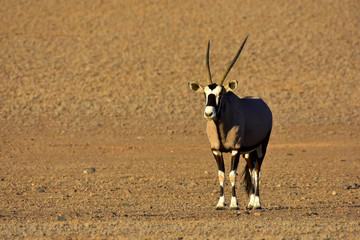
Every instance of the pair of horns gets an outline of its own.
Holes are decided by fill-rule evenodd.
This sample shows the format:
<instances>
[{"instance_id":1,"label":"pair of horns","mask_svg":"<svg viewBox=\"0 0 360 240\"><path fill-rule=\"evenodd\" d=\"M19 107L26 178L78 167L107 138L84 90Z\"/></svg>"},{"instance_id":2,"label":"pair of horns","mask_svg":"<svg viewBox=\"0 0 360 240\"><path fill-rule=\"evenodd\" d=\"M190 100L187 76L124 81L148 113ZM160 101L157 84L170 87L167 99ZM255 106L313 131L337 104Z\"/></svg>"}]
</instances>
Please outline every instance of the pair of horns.
<instances>
[{"instance_id":1,"label":"pair of horns","mask_svg":"<svg viewBox=\"0 0 360 240\"><path fill-rule=\"evenodd\" d=\"M219 85L222 85L228 74L233 66L237 60L247 40L248 36L247 36L244 41L237 53L223 75L219 82ZM209 59L210 39L208 42L207 54L206 59L206 63L208 74L208 83L211 84L213 83L212 80L210 68Z\"/></svg>"}]
</instances>

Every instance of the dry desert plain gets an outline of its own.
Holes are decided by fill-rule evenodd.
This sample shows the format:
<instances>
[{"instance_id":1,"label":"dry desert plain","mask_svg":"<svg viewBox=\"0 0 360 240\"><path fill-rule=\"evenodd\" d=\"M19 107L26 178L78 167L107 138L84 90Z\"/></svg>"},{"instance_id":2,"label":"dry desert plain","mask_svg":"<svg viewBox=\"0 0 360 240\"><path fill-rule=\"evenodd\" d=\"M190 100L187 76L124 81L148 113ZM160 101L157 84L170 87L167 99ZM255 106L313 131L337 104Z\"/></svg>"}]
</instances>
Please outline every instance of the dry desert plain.
<instances>
[{"instance_id":1,"label":"dry desert plain","mask_svg":"<svg viewBox=\"0 0 360 240\"><path fill-rule=\"evenodd\" d=\"M7 239L295 239L360 239L360 76L360 5L358 0L284 1L172 1L168 0L134 1L70 1L41 0L37 1L0 0L0 238ZM262 210L246 210L247 198L240 180L237 187L240 210L215 210L219 192L216 163L212 156L205 132L204 98L188 89L187 83L191 80L206 84L205 58L207 41L211 40L210 60L214 78L219 78L247 34L249 38L240 57L227 78L239 80L238 96L257 96L263 98L272 110L274 118L273 131L263 165L260 190L263 206ZM230 185L227 180L225 195L230 200ZM246 161L240 160L239 179ZM230 163L226 155L227 174Z\"/></svg>"}]
</instances>

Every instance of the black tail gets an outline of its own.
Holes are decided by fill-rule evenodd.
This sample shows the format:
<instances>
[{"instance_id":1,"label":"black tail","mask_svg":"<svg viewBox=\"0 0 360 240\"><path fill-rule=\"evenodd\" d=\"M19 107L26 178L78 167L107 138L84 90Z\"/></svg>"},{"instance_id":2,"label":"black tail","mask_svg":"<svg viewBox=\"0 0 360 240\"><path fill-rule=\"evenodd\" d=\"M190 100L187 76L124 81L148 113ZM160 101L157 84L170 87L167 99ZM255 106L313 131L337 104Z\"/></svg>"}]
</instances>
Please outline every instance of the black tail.
<instances>
[{"instance_id":1,"label":"black tail","mask_svg":"<svg viewBox=\"0 0 360 240\"><path fill-rule=\"evenodd\" d=\"M242 175L244 175L243 184L244 182L246 189L245 187L246 192L248 195L249 197L252 186L252 182L250 174L248 165L246 164Z\"/></svg>"}]
</instances>

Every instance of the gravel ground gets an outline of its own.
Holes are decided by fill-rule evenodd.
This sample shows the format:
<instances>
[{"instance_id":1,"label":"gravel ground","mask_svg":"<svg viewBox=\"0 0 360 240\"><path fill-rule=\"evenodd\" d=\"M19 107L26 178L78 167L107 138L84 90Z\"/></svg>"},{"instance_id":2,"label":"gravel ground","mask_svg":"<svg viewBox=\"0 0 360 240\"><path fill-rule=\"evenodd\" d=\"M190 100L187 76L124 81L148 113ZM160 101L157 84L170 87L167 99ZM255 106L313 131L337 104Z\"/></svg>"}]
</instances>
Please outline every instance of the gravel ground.
<instances>
[{"instance_id":1,"label":"gravel ground","mask_svg":"<svg viewBox=\"0 0 360 240\"><path fill-rule=\"evenodd\" d=\"M217 239L221 238L266 239L357 239L360 231L359 173L360 121L360 5L357 0L341 1L330 0L322 1L114 1L18 1L0 0L0 237L5 239L20 238L122 238ZM264 208L259 211L248 211L244 208L238 211L214 211L218 195L217 170L206 140L203 98L188 89L188 81L206 82L205 59L207 40L211 40L210 62L215 79L220 76L248 34L249 38L240 57L227 78L239 80L238 96L262 96L274 113L274 127L263 169L261 191ZM238 183L240 205L245 206L248 200Z\"/></svg>"}]
</instances>

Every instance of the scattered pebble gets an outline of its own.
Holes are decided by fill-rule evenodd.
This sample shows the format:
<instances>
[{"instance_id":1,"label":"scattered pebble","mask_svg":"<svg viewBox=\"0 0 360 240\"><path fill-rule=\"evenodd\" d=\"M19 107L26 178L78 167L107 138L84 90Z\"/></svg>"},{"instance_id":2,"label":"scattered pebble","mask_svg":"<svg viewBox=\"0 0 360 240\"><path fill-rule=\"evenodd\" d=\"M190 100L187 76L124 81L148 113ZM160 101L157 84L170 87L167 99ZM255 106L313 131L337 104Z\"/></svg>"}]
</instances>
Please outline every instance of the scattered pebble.
<instances>
[{"instance_id":1,"label":"scattered pebble","mask_svg":"<svg viewBox=\"0 0 360 240\"><path fill-rule=\"evenodd\" d=\"M337 192L336 191L332 191L332 195L335 195L333 196L337 195Z\"/></svg>"},{"instance_id":2,"label":"scattered pebble","mask_svg":"<svg viewBox=\"0 0 360 240\"><path fill-rule=\"evenodd\" d=\"M247 215L249 215L251 213L247 211L242 212Z\"/></svg>"},{"instance_id":3,"label":"scattered pebble","mask_svg":"<svg viewBox=\"0 0 360 240\"><path fill-rule=\"evenodd\" d=\"M58 216L58 219L56 220L61 221L66 221L67 219L66 218L62 216Z\"/></svg>"},{"instance_id":4,"label":"scattered pebble","mask_svg":"<svg viewBox=\"0 0 360 240\"><path fill-rule=\"evenodd\" d=\"M314 212L309 212L308 215L311 216L315 216L320 215L318 213Z\"/></svg>"},{"instance_id":5,"label":"scattered pebble","mask_svg":"<svg viewBox=\"0 0 360 240\"><path fill-rule=\"evenodd\" d=\"M254 216L261 216L261 213L259 212L254 212Z\"/></svg>"},{"instance_id":6,"label":"scattered pebble","mask_svg":"<svg viewBox=\"0 0 360 240\"><path fill-rule=\"evenodd\" d=\"M45 190L41 188L38 188L37 191L41 193L45 192Z\"/></svg>"},{"instance_id":7,"label":"scattered pebble","mask_svg":"<svg viewBox=\"0 0 360 240\"><path fill-rule=\"evenodd\" d=\"M343 189L347 190L350 189L359 189L360 187L360 185L356 184L358 183L354 183L351 185L345 185L344 184Z\"/></svg>"},{"instance_id":8,"label":"scattered pebble","mask_svg":"<svg viewBox=\"0 0 360 240\"><path fill-rule=\"evenodd\" d=\"M95 168L90 168L86 169L82 172L86 174L90 173L94 173L96 171Z\"/></svg>"}]
</instances>

